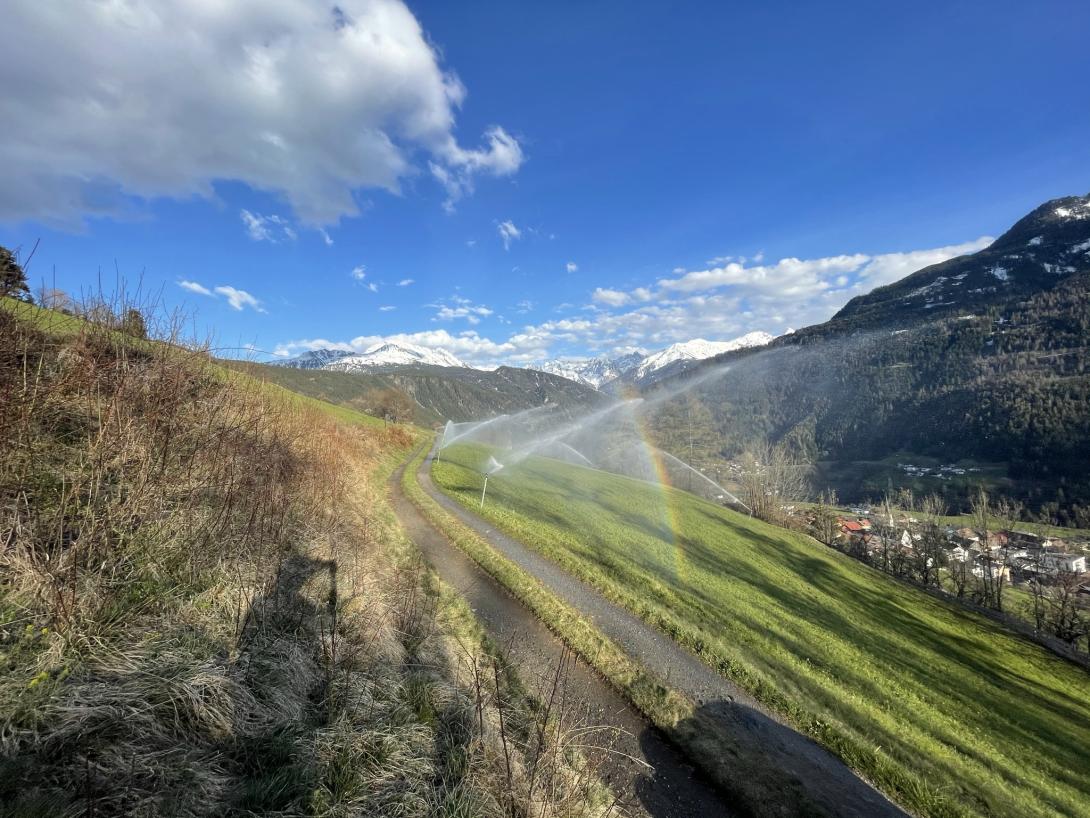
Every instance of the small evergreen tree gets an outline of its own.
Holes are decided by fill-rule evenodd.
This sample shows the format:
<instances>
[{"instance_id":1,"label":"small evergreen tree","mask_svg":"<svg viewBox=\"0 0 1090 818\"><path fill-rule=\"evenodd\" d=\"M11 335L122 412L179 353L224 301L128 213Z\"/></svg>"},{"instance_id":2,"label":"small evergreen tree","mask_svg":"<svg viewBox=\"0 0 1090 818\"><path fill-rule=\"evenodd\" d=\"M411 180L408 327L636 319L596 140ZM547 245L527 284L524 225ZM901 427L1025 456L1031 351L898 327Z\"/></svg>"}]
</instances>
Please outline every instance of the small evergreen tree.
<instances>
[{"instance_id":1,"label":"small evergreen tree","mask_svg":"<svg viewBox=\"0 0 1090 818\"><path fill-rule=\"evenodd\" d=\"M120 330L125 333L136 338L147 339L148 335L145 319L139 310L134 308L129 308L125 312L120 325Z\"/></svg>"},{"instance_id":2,"label":"small evergreen tree","mask_svg":"<svg viewBox=\"0 0 1090 818\"><path fill-rule=\"evenodd\" d=\"M32 303L33 301L25 273L12 252L0 245L0 296L10 297Z\"/></svg>"}]
</instances>

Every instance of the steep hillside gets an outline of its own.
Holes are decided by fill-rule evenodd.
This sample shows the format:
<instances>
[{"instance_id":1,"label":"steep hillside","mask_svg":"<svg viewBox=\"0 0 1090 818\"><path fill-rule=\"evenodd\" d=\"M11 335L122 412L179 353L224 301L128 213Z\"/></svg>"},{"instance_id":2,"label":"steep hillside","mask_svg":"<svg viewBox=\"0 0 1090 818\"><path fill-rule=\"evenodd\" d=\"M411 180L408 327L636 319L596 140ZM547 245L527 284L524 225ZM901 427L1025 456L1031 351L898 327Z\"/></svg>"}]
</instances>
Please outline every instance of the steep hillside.
<instances>
[{"instance_id":1,"label":"steep hillside","mask_svg":"<svg viewBox=\"0 0 1090 818\"><path fill-rule=\"evenodd\" d=\"M1090 476L1084 466L1090 456L1090 259L1088 199L1071 198L1052 201L1033 212L987 250L922 270L899 282L854 300L829 322L800 330L755 353L733 353L697 366L689 374L662 382L660 395L683 387L688 378L706 378L690 394L697 399L698 413L668 400L657 428L662 442L676 450L686 445L675 424L664 422L684 411L697 418L708 459L733 457L756 439L784 442L807 459L821 463L818 485L834 485L847 500L880 495L889 485L940 491L956 506L963 506L970 486L982 481L1068 523L1083 524L1090 511ZM927 479L907 467L921 465L935 469ZM939 465L953 465L959 472L937 473ZM1008 271L1002 281L993 274L998 264Z\"/></svg>"},{"instance_id":2,"label":"steep hillside","mask_svg":"<svg viewBox=\"0 0 1090 818\"><path fill-rule=\"evenodd\" d=\"M493 371L483 371L466 367L390 366L374 371L341 372L318 369L302 369L224 360L224 364L300 393L336 404L361 408L374 408L389 389L408 397L415 422L426 427L452 419L456 422L479 419L548 404L571 406L589 404L603 400L593 389L556 375L521 368L501 367Z\"/></svg>"},{"instance_id":3,"label":"steep hillside","mask_svg":"<svg viewBox=\"0 0 1090 818\"><path fill-rule=\"evenodd\" d=\"M547 458L532 457L507 466L488 482L488 501L481 510L479 464L489 453L480 446L455 444L432 469L433 479L444 491L496 527L541 552L684 645L711 666L749 690L920 816L1090 816L1090 758L1080 750L1090 722L1085 671L977 616L896 581L806 537L750 518L683 492Z\"/></svg>"},{"instance_id":4,"label":"steep hillside","mask_svg":"<svg viewBox=\"0 0 1090 818\"><path fill-rule=\"evenodd\" d=\"M391 518L381 486L414 441L412 431L311 401L292 399L218 366L202 351L130 337L102 310L91 323L2 299L0 303L0 756L0 814L18 816L132 815L208 816L457 815L598 815L596 785L583 768L575 773L502 657L484 645L463 602L434 583Z\"/></svg>"},{"instance_id":5,"label":"steep hillside","mask_svg":"<svg viewBox=\"0 0 1090 818\"><path fill-rule=\"evenodd\" d=\"M907 324L962 312L978 313L990 306L1010 304L1055 287L1070 275L1090 269L1090 200L1089 196L1060 198L1045 203L1020 220L990 246L974 254L956 258L920 270L899 281L853 299L830 320L830 327L873 328Z\"/></svg>"}]
</instances>

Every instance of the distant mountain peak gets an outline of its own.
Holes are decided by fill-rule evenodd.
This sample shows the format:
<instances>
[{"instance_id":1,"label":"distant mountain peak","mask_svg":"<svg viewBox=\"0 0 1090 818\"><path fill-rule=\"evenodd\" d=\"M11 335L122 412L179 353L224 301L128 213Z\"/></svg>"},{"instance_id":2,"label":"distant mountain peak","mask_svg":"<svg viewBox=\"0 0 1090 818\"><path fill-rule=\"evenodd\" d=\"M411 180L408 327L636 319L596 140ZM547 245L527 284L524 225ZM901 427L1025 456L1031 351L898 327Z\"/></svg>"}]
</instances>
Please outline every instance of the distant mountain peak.
<instances>
[{"instance_id":1,"label":"distant mountain peak","mask_svg":"<svg viewBox=\"0 0 1090 818\"><path fill-rule=\"evenodd\" d=\"M702 339L696 339L671 345L665 349L646 357L637 368L635 372L635 379L639 381L647 378L659 370L679 362L704 360L722 354L740 349L762 346L774 340L774 336L764 331L754 331L728 341L709 341Z\"/></svg>"},{"instance_id":2,"label":"distant mountain peak","mask_svg":"<svg viewBox=\"0 0 1090 818\"><path fill-rule=\"evenodd\" d=\"M694 362L739 349L762 346L773 340L774 336L764 331L755 331L728 341L711 341L696 339L675 344L657 352L648 354L641 349L615 356L551 359L531 368L557 375L599 389L623 379L638 382L656 376L659 371L667 367L681 366L688 362Z\"/></svg>"},{"instance_id":3,"label":"distant mountain peak","mask_svg":"<svg viewBox=\"0 0 1090 818\"><path fill-rule=\"evenodd\" d=\"M644 351L635 351L616 356L601 356L586 358L560 358L552 359L532 368L562 377L598 389L622 376L644 359Z\"/></svg>"},{"instance_id":4,"label":"distant mountain peak","mask_svg":"<svg viewBox=\"0 0 1090 818\"><path fill-rule=\"evenodd\" d=\"M272 366L301 369L320 369L331 363L355 353L349 351L328 349L311 350L291 358L280 359L269 362Z\"/></svg>"},{"instance_id":5,"label":"distant mountain peak","mask_svg":"<svg viewBox=\"0 0 1090 818\"><path fill-rule=\"evenodd\" d=\"M928 320L951 313L977 313L994 304L1027 297L1052 288L1065 277L1090 269L1090 195L1064 197L1044 203L1019 220L990 245L972 254L958 257L921 269L898 281L852 299L833 318L831 322L854 327L874 327Z\"/></svg>"},{"instance_id":6,"label":"distant mountain peak","mask_svg":"<svg viewBox=\"0 0 1090 818\"><path fill-rule=\"evenodd\" d=\"M333 371L349 371L366 370L383 367L416 365L470 368L467 364L443 349L432 349L405 342L380 341L368 347L362 352L328 349L311 350L295 357L271 362L275 366L304 369L321 369Z\"/></svg>"},{"instance_id":7,"label":"distant mountain peak","mask_svg":"<svg viewBox=\"0 0 1090 818\"><path fill-rule=\"evenodd\" d=\"M370 346L361 353L340 357L322 368L337 371L350 371L371 369L379 367L415 365L468 368L468 365L446 350L427 348L412 343L384 341Z\"/></svg>"}]
</instances>

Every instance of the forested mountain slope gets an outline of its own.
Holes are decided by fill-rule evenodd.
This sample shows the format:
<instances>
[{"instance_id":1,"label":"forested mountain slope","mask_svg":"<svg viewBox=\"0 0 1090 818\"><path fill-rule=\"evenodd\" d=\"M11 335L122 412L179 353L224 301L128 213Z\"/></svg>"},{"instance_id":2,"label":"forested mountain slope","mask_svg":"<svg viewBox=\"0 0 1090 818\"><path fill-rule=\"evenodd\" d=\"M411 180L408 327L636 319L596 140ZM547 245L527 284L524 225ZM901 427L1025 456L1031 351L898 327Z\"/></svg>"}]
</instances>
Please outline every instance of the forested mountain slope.
<instances>
[{"instance_id":1,"label":"forested mountain slope","mask_svg":"<svg viewBox=\"0 0 1090 818\"><path fill-rule=\"evenodd\" d=\"M1090 348L1090 197L1053 200L1033 212L986 250L922 270L894 284L852 301L830 321L781 338L762 351L720 356L683 377L706 379L688 393L695 400L683 411L698 418L698 437L708 458L735 456L757 439L781 442L805 458L820 463L818 486L835 485L848 500L878 495L890 485L941 491L955 506L963 503L971 486L981 481L1072 523L1090 504ZM919 480L905 465L932 466L932 479ZM668 423L658 423L660 438L675 448L686 441L670 439ZM659 417L677 417L682 401L668 401ZM998 264L1009 264L1005 282L992 273ZM959 464L963 472L937 473L937 466ZM659 388L679 389L686 380L673 378ZM928 310L927 298L940 299L941 305ZM994 285L976 287L986 275Z\"/></svg>"},{"instance_id":2,"label":"forested mountain slope","mask_svg":"<svg viewBox=\"0 0 1090 818\"><path fill-rule=\"evenodd\" d=\"M375 372L346 372L293 368L235 361L223 361L229 366L309 396L381 415L382 405L400 396L412 420L421 425L429 426L449 420L457 422L480 419L503 413L509 413L547 404L573 406L606 400L592 388L549 373L512 367L500 367L492 372L463 367L416 366L390 367Z\"/></svg>"}]
</instances>

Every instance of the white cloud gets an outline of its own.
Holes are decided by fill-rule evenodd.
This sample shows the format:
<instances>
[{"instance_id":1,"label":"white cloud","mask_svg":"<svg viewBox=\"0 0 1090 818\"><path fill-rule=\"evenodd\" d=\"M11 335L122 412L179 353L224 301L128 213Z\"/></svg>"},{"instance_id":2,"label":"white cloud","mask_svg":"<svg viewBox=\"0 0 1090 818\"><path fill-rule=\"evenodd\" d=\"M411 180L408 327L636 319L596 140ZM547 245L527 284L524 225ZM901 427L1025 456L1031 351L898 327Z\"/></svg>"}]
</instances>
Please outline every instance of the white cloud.
<instances>
[{"instance_id":1,"label":"white cloud","mask_svg":"<svg viewBox=\"0 0 1090 818\"><path fill-rule=\"evenodd\" d=\"M592 294L592 300L612 307L619 307L628 303L631 299L629 295L621 291L605 288L596 288Z\"/></svg>"},{"instance_id":2,"label":"white cloud","mask_svg":"<svg viewBox=\"0 0 1090 818\"><path fill-rule=\"evenodd\" d=\"M566 270L568 274L574 273L578 271L578 266L575 262L569 261L566 265Z\"/></svg>"},{"instance_id":3,"label":"white cloud","mask_svg":"<svg viewBox=\"0 0 1090 818\"><path fill-rule=\"evenodd\" d=\"M484 305L476 304L470 300L460 296L454 296L449 299L449 303L440 303L432 306L439 308L432 320L439 321L445 321L461 319L466 321L470 324L475 325L480 323L480 318L489 316L493 314L493 310Z\"/></svg>"},{"instance_id":4,"label":"white cloud","mask_svg":"<svg viewBox=\"0 0 1090 818\"><path fill-rule=\"evenodd\" d=\"M390 305L379 306L379 312L387 312L394 311L397 307Z\"/></svg>"},{"instance_id":5,"label":"white cloud","mask_svg":"<svg viewBox=\"0 0 1090 818\"><path fill-rule=\"evenodd\" d=\"M505 176L514 174L525 160L524 154L518 141L499 126L491 126L484 133L485 147L478 149L466 150L458 146L452 137L439 153L446 163L430 162L429 167L433 175L447 191L447 198L442 205L448 212L452 212L458 200L473 192L474 176L482 173L494 176Z\"/></svg>"},{"instance_id":6,"label":"white cloud","mask_svg":"<svg viewBox=\"0 0 1090 818\"><path fill-rule=\"evenodd\" d=\"M241 312L246 306L260 313L266 312L259 300L245 290L241 290L231 286L225 285L217 286L211 290L197 282L186 280L179 280L177 285L186 291L196 294L213 298L224 297L233 309Z\"/></svg>"},{"instance_id":7,"label":"white cloud","mask_svg":"<svg viewBox=\"0 0 1090 818\"><path fill-rule=\"evenodd\" d=\"M509 249L511 242L520 239L522 235L522 231L514 225L511 220L507 220L498 224L498 232L503 242L505 250Z\"/></svg>"},{"instance_id":8,"label":"white cloud","mask_svg":"<svg viewBox=\"0 0 1090 818\"><path fill-rule=\"evenodd\" d=\"M187 280L182 280L177 282L179 287L193 293L206 296L212 296L213 294L210 290L199 283Z\"/></svg>"},{"instance_id":9,"label":"white cloud","mask_svg":"<svg viewBox=\"0 0 1090 818\"><path fill-rule=\"evenodd\" d=\"M7 158L5 183L0 190L0 220L34 219L74 228L90 215L122 215L138 201L159 197L215 197L215 182L231 180L284 198L303 224L326 226L359 213L358 192L371 187L399 192L402 180L426 164L444 187L449 205L470 192L477 177L513 175L526 159L519 141L498 125L487 128L478 147L464 147L455 140L456 114L467 90L441 60L408 7L399 0L341 0L336 7L307 0L239 0L227 5L173 0L52 4L31 0L12 0L4 8L6 30L20 32L0 49L0 76L12 78L0 100L0 154Z\"/></svg>"},{"instance_id":10,"label":"white cloud","mask_svg":"<svg viewBox=\"0 0 1090 818\"><path fill-rule=\"evenodd\" d=\"M258 300L248 292L229 286L224 285L215 287L214 292L225 297L231 307L238 311L242 311L246 306L258 312L264 313L266 311Z\"/></svg>"},{"instance_id":11,"label":"white cloud","mask_svg":"<svg viewBox=\"0 0 1090 818\"><path fill-rule=\"evenodd\" d=\"M318 231L326 246L331 246L335 243L328 232L323 228L318 228Z\"/></svg>"},{"instance_id":12,"label":"white cloud","mask_svg":"<svg viewBox=\"0 0 1090 818\"><path fill-rule=\"evenodd\" d=\"M277 243L283 239L295 240L298 236L289 221L278 215L274 214L266 216L242 209L240 215L249 236L253 241L268 241L272 243Z\"/></svg>"},{"instance_id":13,"label":"white cloud","mask_svg":"<svg viewBox=\"0 0 1090 818\"><path fill-rule=\"evenodd\" d=\"M410 278L400 280L397 284L397 286L402 287L406 287L411 285L414 283L414 279Z\"/></svg>"},{"instance_id":14,"label":"white cloud","mask_svg":"<svg viewBox=\"0 0 1090 818\"><path fill-rule=\"evenodd\" d=\"M374 282L370 282L366 284L366 288L373 293L377 293L379 289L378 284Z\"/></svg>"},{"instance_id":15,"label":"white cloud","mask_svg":"<svg viewBox=\"0 0 1090 818\"><path fill-rule=\"evenodd\" d=\"M352 278L358 281L363 281L366 277L366 269L365 265L359 265L354 267L350 274Z\"/></svg>"},{"instance_id":16,"label":"white cloud","mask_svg":"<svg viewBox=\"0 0 1090 818\"><path fill-rule=\"evenodd\" d=\"M710 270L678 273L676 277L627 291L604 288L593 290L592 304L581 308L566 303L563 308L576 311L539 324L520 327L504 340L491 340L471 330L453 337L443 331L396 336L426 346L446 348L468 361L480 365L528 363L572 351L577 354L593 351L610 352L638 347L654 349L698 337L724 341L758 329L778 334L790 328L826 321L853 296L925 266L986 247L992 240L986 237L961 244L907 252L873 255L853 253L814 259L783 259L773 264L748 266L737 261ZM478 306L459 295L437 306L436 320L463 319L474 325L479 319Z\"/></svg>"}]
</instances>

